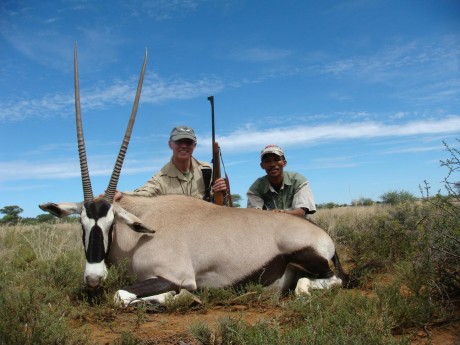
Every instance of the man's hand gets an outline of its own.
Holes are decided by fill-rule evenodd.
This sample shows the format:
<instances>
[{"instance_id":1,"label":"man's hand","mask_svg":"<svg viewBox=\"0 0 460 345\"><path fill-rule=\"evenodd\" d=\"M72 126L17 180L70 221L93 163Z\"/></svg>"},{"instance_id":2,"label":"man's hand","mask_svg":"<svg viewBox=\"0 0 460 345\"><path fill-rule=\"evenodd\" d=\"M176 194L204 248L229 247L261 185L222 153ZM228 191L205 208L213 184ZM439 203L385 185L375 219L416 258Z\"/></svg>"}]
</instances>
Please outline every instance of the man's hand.
<instances>
[{"instance_id":1,"label":"man's hand","mask_svg":"<svg viewBox=\"0 0 460 345\"><path fill-rule=\"evenodd\" d=\"M114 196L114 201L117 201L121 199L123 195L122 193L117 190Z\"/></svg>"},{"instance_id":2,"label":"man's hand","mask_svg":"<svg viewBox=\"0 0 460 345\"><path fill-rule=\"evenodd\" d=\"M227 186L224 178L219 178L213 183L212 188L213 192L223 192L227 191Z\"/></svg>"},{"instance_id":3,"label":"man's hand","mask_svg":"<svg viewBox=\"0 0 460 345\"><path fill-rule=\"evenodd\" d=\"M305 216L305 210L301 208L297 208L295 209L290 210L278 209L273 209L272 212L280 213L284 213L293 215L298 216L304 218Z\"/></svg>"},{"instance_id":4,"label":"man's hand","mask_svg":"<svg viewBox=\"0 0 460 345\"><path fill-rule=\"evenodd\" d=\"M117 201L121 199L123 195L122 194L122 193L117 190L114 196L114 201ZM105 196L105 193L103 193L98 196L102 198Z\"/></svg>"}]
</instances>

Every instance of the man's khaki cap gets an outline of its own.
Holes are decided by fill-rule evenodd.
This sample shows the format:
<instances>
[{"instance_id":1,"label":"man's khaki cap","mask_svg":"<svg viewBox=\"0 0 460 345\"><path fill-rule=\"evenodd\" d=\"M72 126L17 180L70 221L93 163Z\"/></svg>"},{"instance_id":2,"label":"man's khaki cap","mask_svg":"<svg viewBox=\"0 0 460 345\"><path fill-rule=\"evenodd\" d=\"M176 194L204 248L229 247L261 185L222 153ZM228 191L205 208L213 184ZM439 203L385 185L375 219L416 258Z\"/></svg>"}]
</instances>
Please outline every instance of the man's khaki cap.
<instances>
[{"instance_id":1,"label":"man's khaki cap","mask_svg":"<svg viewBox=\"0 0 460 345\"><path fill-rule=\"evenodd\" d=\"M272 153L273 154L275 154L281 157L284 157L284 152L281 147L278 146L273 144L269 144L271 145L267 145L261 152L261 159L262 159L264 155Z\"/></svg>"},{"instance_id":2,"label":"man's khaki cap","mask_svg":"<svg viewBox=\"0 0 460 345\"><path fill-rule=\"evenodd\" d=\"M190 139L196 142L196 136L194 131L193 128L186 126L178 126L173 128L170 135L170 140L177 141L183 139Z\"/></svg>"}]
</instances>

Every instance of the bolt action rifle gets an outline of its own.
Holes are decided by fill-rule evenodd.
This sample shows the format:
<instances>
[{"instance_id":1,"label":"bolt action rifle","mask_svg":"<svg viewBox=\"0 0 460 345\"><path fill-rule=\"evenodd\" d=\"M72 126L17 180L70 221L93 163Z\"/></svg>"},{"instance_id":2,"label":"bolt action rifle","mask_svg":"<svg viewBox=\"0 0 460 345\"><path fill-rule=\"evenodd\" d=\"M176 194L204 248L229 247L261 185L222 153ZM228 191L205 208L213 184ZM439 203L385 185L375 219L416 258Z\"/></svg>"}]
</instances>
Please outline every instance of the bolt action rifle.
<instances>
[{"instance_id":1,"label":"bolt action rifle","mask_svg":"<svg viewBox=\"0 0 460 345\"><path fill-rule=\"evenodd\" d=\"M212 151L213 155L212 162L213 167L212 176L212 183L214 183L217 179L221 178L221 174L220 163L221 154L219 145L215 139L215 132L214 109L214 96L209 96L208 99L211 103L212 117ZM224 198L224 194L223 190L218 192L214 192L214 203L221 206L225 205ZM230 207L233 207L232 199L230 193L229 180L227 175L225 171L225 179L227 187L227 193L228 203Z\"/></svg>"}]
</instances>

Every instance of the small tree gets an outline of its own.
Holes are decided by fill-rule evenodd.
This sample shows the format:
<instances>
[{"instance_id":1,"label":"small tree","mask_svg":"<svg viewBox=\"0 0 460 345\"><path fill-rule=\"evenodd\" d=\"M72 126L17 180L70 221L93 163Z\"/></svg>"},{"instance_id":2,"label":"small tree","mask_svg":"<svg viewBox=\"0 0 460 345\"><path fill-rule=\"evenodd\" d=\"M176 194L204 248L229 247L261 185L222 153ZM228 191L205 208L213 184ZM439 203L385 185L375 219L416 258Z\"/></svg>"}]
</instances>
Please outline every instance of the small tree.
<instances>
[{"instance_id":1,"label":"small tree","mask_svg":"<svg viewBox=\"0 0 460 345\"><path fill-rule=\"evenodd\" d=\"M340 207L341 206L333 202L327 202L329 203L320 204L316 205L317 209L332 209L338 207Z\"/></svg>"},{"instance_id":2,"label":"small tree","mask_svg":"<svg viewBox=\"0 0 460 345\"><path fill-rule=\"evenodd\" d=\"M454 183L454 187L456 192L456 194L460 195L460 181Z\"/></svg>"},{"instance_id":3,"label":"small tree","mask_svg":"<svg viewBox=\"0 0 460 345\"><path fill-rule=\"evenodd\" d=\"M23 212L23 209L16 205L12 205L10 206L6 206L0 209L0 213L6 215L2 218L2 222L7 223L14 222L12 223L16 223L22 218L18 215Z\"/></svg>"},{"instance_id":4,"label":"small tree","mask_svg":"<svg viewBox=\"0 0 460 345\"><path fill-rule=\"evenodd\" d=\"M232 201L233 205L233 207L239 207L237 208L241 207L240 202L242 198L241 197L239 194L231 194Z\"/></svg>"},{"instance_id":5,"label":"small tree","mask_svg":"<svg viewBox=\"0 0 460 345\"><path fill-rule=\"evenodd\" d=\"M374 204L374 201L372 199L368 198L361 197L357 200L352 200L352 205L355 206L370 206Z\"/></svg>"},{"instance_id":6,"label":"small tree","mask_svg":"<svg viewBox=\"0 0 460 345\"><path fill-rule=\"evenodd\" d=\"M37 216L36 219L38 223L51 222L49 223L57 221L56 220L56 217L54 215L50 214L41 214Z\"/></svg>"},{"instance_id":7,"label":"small tree","mask_svg":"<svg viewBox=\"0 0 460 345\"><path fill-rule=\"evenodd\" d=\"M449 152L450 156L447 160L441 160L441 166L448 167L448 173L444 180L445 187L448 192L449 196L454 198L460 201L460 181L452 182L450 180L453 174L460 171L460 150L450 147L447 143L443 141L443 143L447 151ZM459 143L460 143L460 139L456 139Z\"/></svg>"},{"instance_id":8,"label":"small tree","mask_svg":"<svg viewBox=\"0 0 460 345\"><path fill-rule=\"evenodd\" d=\"M387 204L396 205L401 204L407 202L413 202L417 200L417 199L414 195L409 192L401 190L402 191L392 191L385 193L379 197L381 198L383 203Z\"/></svg>"}]
</instances>

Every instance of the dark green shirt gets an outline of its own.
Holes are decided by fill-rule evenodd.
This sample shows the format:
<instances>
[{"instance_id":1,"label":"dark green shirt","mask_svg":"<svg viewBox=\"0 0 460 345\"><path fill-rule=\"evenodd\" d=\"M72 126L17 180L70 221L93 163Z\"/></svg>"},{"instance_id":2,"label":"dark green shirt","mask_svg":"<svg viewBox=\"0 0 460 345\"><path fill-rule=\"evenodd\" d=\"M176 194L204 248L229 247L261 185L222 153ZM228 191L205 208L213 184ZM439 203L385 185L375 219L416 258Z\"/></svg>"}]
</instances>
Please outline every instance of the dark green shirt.
<instances>
[{"instance_id":1,"label":"dark green shirt","mask_svg":"<svg viewBox=\"0 0 460 345\"><path fill-rule=\"evenodd\" d=\"M307 209L307 215L316 212L316 208L312 192L310 188L309 181L299 173L283 171L283 184L278 192L270 184L267 176L260 177L252 184L247 193L247 208L257 208L270 210L277 209L282 209L287 210L299 208Z\"/></svg>"}]
</instances>

